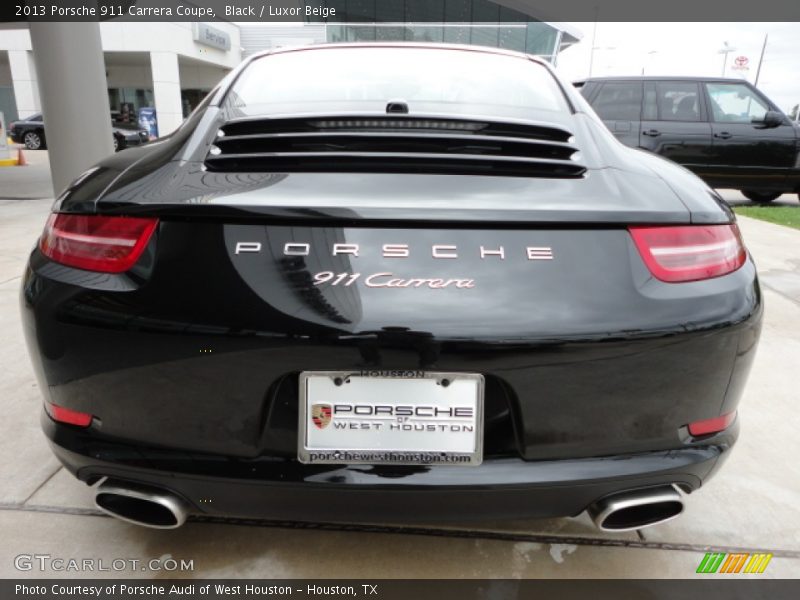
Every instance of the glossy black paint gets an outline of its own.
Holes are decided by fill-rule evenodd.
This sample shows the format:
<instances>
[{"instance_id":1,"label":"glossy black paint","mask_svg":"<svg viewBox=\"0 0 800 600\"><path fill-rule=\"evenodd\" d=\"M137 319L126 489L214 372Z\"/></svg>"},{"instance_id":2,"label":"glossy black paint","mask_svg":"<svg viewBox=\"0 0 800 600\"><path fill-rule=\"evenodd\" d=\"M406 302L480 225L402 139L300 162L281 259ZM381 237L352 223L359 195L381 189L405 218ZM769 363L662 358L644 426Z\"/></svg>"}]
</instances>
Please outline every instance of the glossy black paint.
<instances>
[{"instance_id":1,"label":"glossy black paint","mask_svg":"<svg viewBox=\"0 0 800 600\"><path fill-rule=\"evenodd\" d=\"M735 410L753 358L761 324L761 296L753 262L726 276L694 283L668 284L655 280L646 269L625 227L634 224L730 223L734 217L718 196L687 171L665 160L630 150L616 142L573 90L563 88L576 113L561 120L569 124L588 173L572 179L391 173L214 173L202 166L213 136L226 117L218 106L225 94L216 91L172 137L107 159L64 191L55 207L63 212L152 215L161 221L138 265L122 275L92 273L55 264L34 250L22 286L23 325L45 400L96 416L85 431L43 418L44 428L59 459L84 482L108 476L167 488L182 496L199 512L292 518L421 520L573 515L601 496L631 488L674 483L691 492L712 474L736 439L738 425L718 435L692 439L685 425ZM299 371L375 368L477 372L486 376L485 462L479 467L304 466L296 461ZM404 278L473 278L474 288L396 288L313 285L319 271L371 274L389 272ZM527 261L526 246L553 248L552 261ZM408 244L408 258L383 258L382 244ZM333 256L332 243L359 244L359 257ZM458 259L434 259L432 244L457 246ZM285 256L286 242L311 244L308 256ZM260 253L235 253L238 242L261 242ZM480 256L479 247L504 249L504 257Z\"/></svg>"},{"instance_id":2,"label":"glossy black paint","mask_svg":"<svg viewBox=\"0 0 800 600\"><path fill-rule=\"evenodd\" d=\"M781 112L777 106L749 82L739 79L683 77L610 77L589 79L578 83L581 92L591 104L595 104L604 86L623 83L642 87L637 102L646 103L648 97L655 97L655 85L674 83L697 86L699 120L687 119L658 120L641 106L637 117L622 120L606 119L605 123L619 140L630 147L643 149L674 161L693 171L711 186L763 192L800 192L800 128ZM766 126L760 123L742 123L716 122L712 116L711 103L706 84L738 84L746 87L765 103L776 116L776 126Z\"/></svg>"}]
</instances>

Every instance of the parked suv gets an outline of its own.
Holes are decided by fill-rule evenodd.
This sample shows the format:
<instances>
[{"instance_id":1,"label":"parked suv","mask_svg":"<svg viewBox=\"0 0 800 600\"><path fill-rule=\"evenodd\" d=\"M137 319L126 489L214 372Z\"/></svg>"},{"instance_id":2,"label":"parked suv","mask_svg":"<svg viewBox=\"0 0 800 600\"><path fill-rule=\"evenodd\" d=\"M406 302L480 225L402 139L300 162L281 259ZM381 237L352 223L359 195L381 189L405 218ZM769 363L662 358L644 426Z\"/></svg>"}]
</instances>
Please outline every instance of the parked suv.
<instances>
[{"instance_id":1,"label":"parked suv","mask_svg":"<svg viewBox=\"0 0 800 600\"><path fill-rule=\"evenodd\" d=\"M762 93L748 82L738 79L673 77L590 78L575 84L615 136L627 145L648 150L670 159L693 171L713 187L738 189L749 199L756 202L770 202L785 192L800 192L800 127L793 123Z\"/></svg>"}]
</instances>

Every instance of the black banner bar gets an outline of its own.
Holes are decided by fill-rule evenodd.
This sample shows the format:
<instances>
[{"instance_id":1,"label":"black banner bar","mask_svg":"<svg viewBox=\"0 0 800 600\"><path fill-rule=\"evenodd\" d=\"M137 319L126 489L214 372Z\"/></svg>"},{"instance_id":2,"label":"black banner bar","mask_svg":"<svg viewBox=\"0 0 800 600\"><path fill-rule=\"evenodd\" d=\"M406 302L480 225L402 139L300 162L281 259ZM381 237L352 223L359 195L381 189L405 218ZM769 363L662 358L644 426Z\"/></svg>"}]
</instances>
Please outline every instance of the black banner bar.
<instances>
[{"instance_id":1,"label":"black banner bar","mask_svg":"<svg viewBox=\"0 0 800 600\"><path fill-rule=\"evenodd\" d=\"M453 598L460 600L491 600L557 598L561 600L645 599L716 600L780 600L799 597L800 583L790 580L575 580L481 580L477 579L445 580L329 580L212 580L206 579L184 580L115 580L111 579L89 580L49 580L0 580L0 599L65 600L193 599L224 599L351 598L385 600L416 600Z\"/></svg>"},{"instance_id":2,"label":"black banner bar","mask_svg":"<svg viewBox=\"0 0 800 600\"><path fill-rule=\"evenodd\" d=\"M664 22L800 22L800 3L796 0L673 0L508 0L167 0L3 0L0 4L0 22L51 21L55 22L112 20L150 22L155 21L212 21L219 20L241 22L382 23L425 22L450 23L507 23L536 21L563 22L587 21Z\"/></svg>"}]
</instances>

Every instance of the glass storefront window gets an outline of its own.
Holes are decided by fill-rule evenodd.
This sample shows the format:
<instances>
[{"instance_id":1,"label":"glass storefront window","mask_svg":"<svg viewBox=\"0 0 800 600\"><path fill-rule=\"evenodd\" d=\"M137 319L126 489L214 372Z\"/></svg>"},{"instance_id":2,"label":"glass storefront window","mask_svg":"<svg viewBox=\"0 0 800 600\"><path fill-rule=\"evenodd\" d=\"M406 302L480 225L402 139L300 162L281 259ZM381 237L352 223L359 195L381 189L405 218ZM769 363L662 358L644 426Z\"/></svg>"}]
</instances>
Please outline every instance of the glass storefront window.
<instances>
[{"instance_id":1,"label":"glass storefront window","mask_svg":"<svg viewBox=\"0 0 800 600\"><path fill-rule=\"evenodd\" d=\"M109 88L108 91L109 102L112 115L112 120L119 123L137 123L138 119L138 110L143 107L154 106L153 90L149 89L129 87L121 87L119 88Z\"/></svg>"},{"instance_id":2,"label":"glass storefront window","mask_svg":"<svg viewBox=\"0 0 800 600\"><path fill-rule=\"evenodd\" d=\"M557 53L555 46L558 35L558 31L548 24L539 22L532 22L527 24L526 45L525 51L530 54L538 55L551 61L553 55Z\"/></svg>"},{"instance_id":3,"label":"glass storefront window","mask_svg":"<svg viewBox=\"0 0 800 600\"><path fill-rule=\"evenodd\" d=\"M389 2L381 0L316 0L336 10L335 17L326 20L327 42L410 41L439 42L497 47L533 54L552 62L557 53L560 36L558 29L544 22L530 21L531 17L517 10L503 6L495 0L400 0ZM317 22L323 19L308 19ZM303 0L308 5L311 0Z\"/></svg>"},{"instance_id":4,"label":"glass storefront window","mask_svg":"<svg viewBox=\"0 0 800 600\"><path fill-rule=\"evenodd\" d=\"M181 96L183 118L188 117L192 112L202 101L210 90L196 89L181 89Z\"/></svg>"}]
</instances>

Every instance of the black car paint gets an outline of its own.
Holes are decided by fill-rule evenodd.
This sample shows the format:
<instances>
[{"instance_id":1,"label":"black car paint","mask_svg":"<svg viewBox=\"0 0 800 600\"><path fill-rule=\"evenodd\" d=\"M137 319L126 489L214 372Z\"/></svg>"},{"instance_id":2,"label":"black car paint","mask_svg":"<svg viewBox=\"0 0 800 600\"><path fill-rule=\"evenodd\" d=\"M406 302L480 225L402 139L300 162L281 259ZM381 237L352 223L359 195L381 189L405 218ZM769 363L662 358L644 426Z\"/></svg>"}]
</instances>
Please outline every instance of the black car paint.
<instances>
[{"instance_id":1,"label":"black car paint","mask_svg":"<svg viewBox=\"0 0 800 600\"><path fill-rule=\"evenodd\" d=\"M620 141L631 147L643 149L674 161L693 171L712 187L772 192L800 192L800 129L787 118L773 102L749 82L739 79L682 77L608 77L590 79L580 82L581 93L591 104L595 102L604 84L633 83L643 86L639 98L642 103L657 83L697 84L700 98L700 120L655 120L647 116L642 105L639 119L605 119L606 125ZM706 87L709 83L734 83L746 86L770 107L772 111L782 116L780 124L774 127L766 127L758 123L730 123L716 122L711 117L710 100Z\"/></svg>"},{"instance_id":2,"label":"black car paint","mask_svg":"<svg viewBox=\"0 0 800 600\"><path fill-rule=\"evenodd\" d=\"M473 518L574 515L609 493L667 483L694 491L713 473L737 438L738 424L719 434L693 439L685 424L735 410L752 361L760 329L762 300L753 263L717 279L677 285L655 281L642 263L625 228L630 224L730 223L734 217L718 196L680 166L618 145L573 90L563 90L576 109L570 123L590 172L580 179L362 173L211 173L201 166L217 128L227 118L218 108L226 83L173 136L106 160L63 193L55 207L64 212L159 216L160 227L136 267L121 275L92 273L56 264L34 250L22 287L23 323L37 374L50 402L97 415L88 430L62 425L43 415L44 429L60 461L89 484L105 476L164 487L185 498L196 512L286 518L432 520ZM298 371L415 368L485 373L487 380L485 457L480 467L301 465L296 459ZM313 286L310 265L268 244L280 240L359 243L365 253L349 260L315 249L313 270L329 269L390 270L414 276L467 275L476 279L475 289L358 289L348 296ZM464 258L441 266L429 256L431 242L458 244ZM551 245L556 259L546 263L525 262L521 247L534 243ZM388 242L409 243L412 254L403 261L381 258L377 248ZM506 259L495 263L479 260L475 245L507 247ZM232 246L247 239L266 243L261 254L235 255Z\"/></svg>"}]
</instances>

